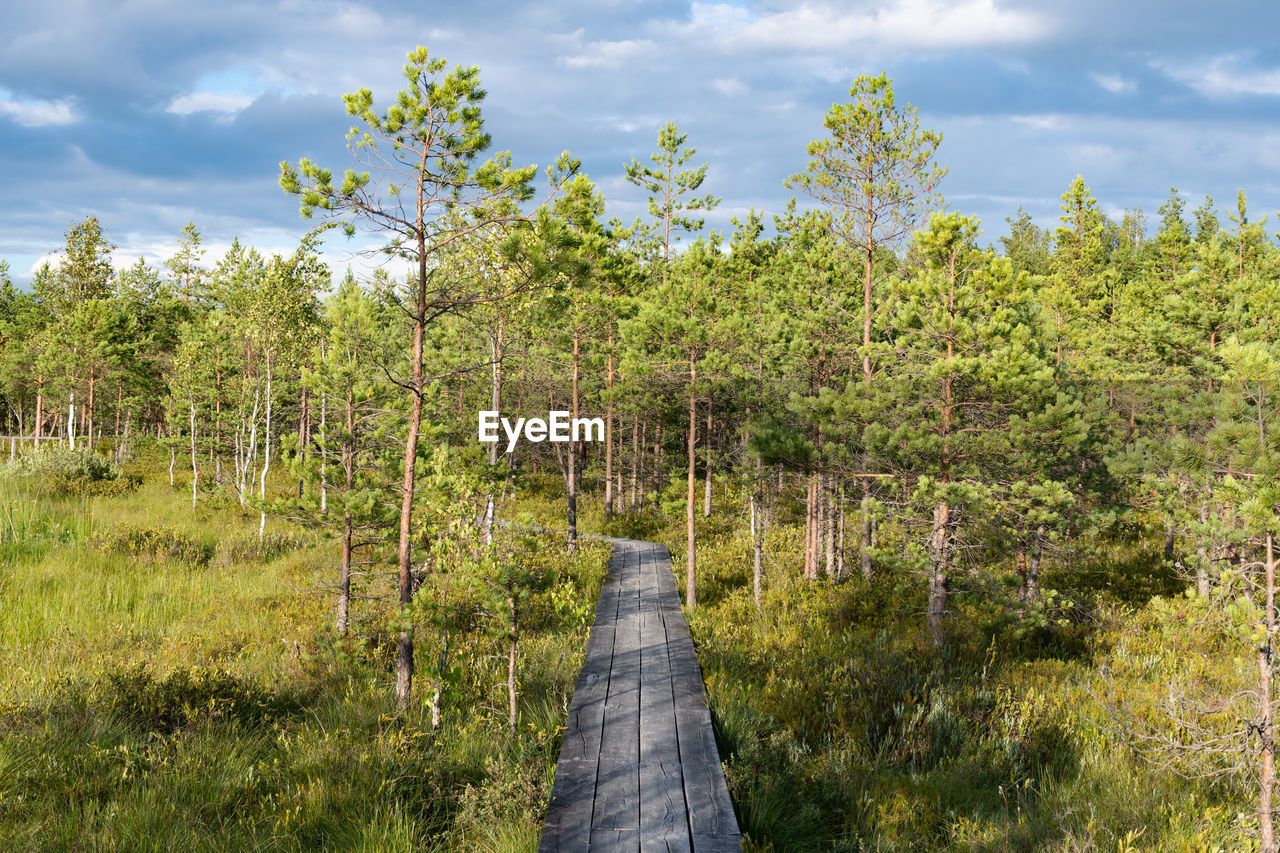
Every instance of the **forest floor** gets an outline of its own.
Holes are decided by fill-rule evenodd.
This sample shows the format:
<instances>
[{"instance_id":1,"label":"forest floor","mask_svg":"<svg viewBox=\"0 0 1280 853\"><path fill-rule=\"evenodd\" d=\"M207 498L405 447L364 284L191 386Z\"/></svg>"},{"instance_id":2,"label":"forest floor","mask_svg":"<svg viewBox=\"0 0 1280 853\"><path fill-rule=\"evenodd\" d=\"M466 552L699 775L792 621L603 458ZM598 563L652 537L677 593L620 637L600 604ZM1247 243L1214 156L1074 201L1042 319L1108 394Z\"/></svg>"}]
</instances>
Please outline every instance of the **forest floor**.
<instances>
[{"instance_id":1,"label":"forest floor","mask_svg":"<svg viewBox=\"0 0 1280 853\"><path fill-rule=\"evenodd\" d=\"M189 485L153 459L127 470L123 485L96 496L57 495L25 482L0 479L0 844L11 850L533 850L550 790L561 731L605 565L605 545L587 542L572 561L562 556L561 536L545 536L543 582L528 599L520 648L519 729L507 733L503 636L474 590L459 589L453 614L420 630L420 661L426 661L448 625L452 642L440 729L431 732L427 664L421 665L415 709L398 717L390 696L393 652L388 579L366 578L359 588L351 639L332 634L334 546L314 533L271 518L260 541L257 514L212 495L191 511ZM1250 743L1241 738L1242 752L1138 750L1134 734L1177 734L1175 688L1205 703L1248 686L1249 644L1227 634L1163 563L1163 538L1134 527L1074 558L1049 561L1044 603L1018 614L1010 603L1009 570L997 556L955 578L947 642L935 648L923 626L924 584L891 522L883 525L874 578L809 583L800 578L801 518L784 499L768 535L765 592L758 610L751 599L751 549L741 502L718 487L713 517L699 520L699 606L690 617L731 791L749 850L971 851L1247 850L1254 825ZM582 530L663 542L683 565L682 512L602 519L598 498L583 501ZM563 492L549 479L535 482L503 515L555 529L563 524ZM1229 713L1198 718L1205 727L1243 725Z\"/></svg>"}]
</instances>

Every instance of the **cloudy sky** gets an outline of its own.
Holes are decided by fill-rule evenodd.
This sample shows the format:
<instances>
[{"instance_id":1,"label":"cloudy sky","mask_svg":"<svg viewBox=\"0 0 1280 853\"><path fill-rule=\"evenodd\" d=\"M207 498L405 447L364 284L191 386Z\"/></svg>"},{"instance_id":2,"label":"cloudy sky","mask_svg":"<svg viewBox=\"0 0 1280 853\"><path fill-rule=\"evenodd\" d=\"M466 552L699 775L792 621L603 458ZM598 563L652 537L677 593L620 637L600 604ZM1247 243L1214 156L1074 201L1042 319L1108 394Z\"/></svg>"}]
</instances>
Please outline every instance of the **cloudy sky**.
<instances>
[{"instance_id":1,"label":"cloudy sky","mask_svg":"<svg viewBox=\"0 0 1280 853\"><path fill-rule=\"evenodd\" d=\"M479 65L488 95L484 112L497 149L510 149L518 163L544 163L570 149L608 197L609 213L629 220L645 210L642 195L622 179L622 162L651 153L660 124L674 119L711 168L704 188L724 198L708 226L722 228L751 207L778 213L789 196L781 181L806 166L805 143L823 134L822 115L834 102L845 101L855 76L887 69L899 98L918 107L922 124L944 134L938 160L951 169L942 187L951 208L982 217L987 240L1006 232L1005 218L1022 205L1043 224L1053 224L1061 191L1080 172L1110 214L1139 206L1153 216L1174 185L1196 206L1206 193L1233 208L1236 188L1247 190L1254 219L1280 210L1280 7L1263 1L1083 0L1054 4L1024 0L841 0L774 3L576 0L552 4L403 2L221 2L213 6L151 0L0 2L0 253L20 282L61 244L69 224L97 214L117 247L117 264L170 256L183 223L194 220L215 256L236 236L263 249L289 251L304 230L294 201L277 188L278 162L307 156L339 171L349 165L341 94L368 86L383 105L399 90L405 54L419 43L453 63ZM343 263L347 246L335 237L329 257Z\"/></svg>"}]
</instances>

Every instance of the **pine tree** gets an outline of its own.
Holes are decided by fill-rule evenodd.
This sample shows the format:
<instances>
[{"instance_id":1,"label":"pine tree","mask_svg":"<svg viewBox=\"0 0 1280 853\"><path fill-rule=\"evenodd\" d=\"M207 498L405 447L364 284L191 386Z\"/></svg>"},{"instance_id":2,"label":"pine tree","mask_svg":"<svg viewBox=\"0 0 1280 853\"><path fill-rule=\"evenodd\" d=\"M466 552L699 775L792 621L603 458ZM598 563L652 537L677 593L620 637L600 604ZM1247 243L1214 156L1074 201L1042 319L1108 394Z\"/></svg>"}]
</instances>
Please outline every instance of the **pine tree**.
<instances>
[{"instance_id":1,"label":"pine tree","mask_svg":"<svg viewBox=\"0 0 1280 853\"><path fill-rule=\"evenodd\" d=\"M405 445L398 553L401 623L398 635L396 702L402 712L409 707L414 664L412 604L414 590L412 544L415 473L428 379L423 369L424 345L429 323L469 300L468 293L436 285L431 257L443 247L470 234L519 217L501 202L531 199L535 167L512 168L510 154L502 153L476 164L492 140L484 130L480 106L485 96L476 67L457 67L447 73L445 60L430 58L424 46L410 52L404 73L407 84L384 114L375 112L373 93L367 88L343 97L348 113L363 123L348 134L349 147L357 162L377 171L387 184L374 184L371 172L348 169L339 185L334 183L332 172L304 159L295 167L281 162L280 183L285 192L299 196L304 219L317 212L340 219L349 236L361 224L389 236L383 251L412 263L412 296L407 306L414 324L410 379L404 384L411 398Z\"/></svg>"}]
</instances>

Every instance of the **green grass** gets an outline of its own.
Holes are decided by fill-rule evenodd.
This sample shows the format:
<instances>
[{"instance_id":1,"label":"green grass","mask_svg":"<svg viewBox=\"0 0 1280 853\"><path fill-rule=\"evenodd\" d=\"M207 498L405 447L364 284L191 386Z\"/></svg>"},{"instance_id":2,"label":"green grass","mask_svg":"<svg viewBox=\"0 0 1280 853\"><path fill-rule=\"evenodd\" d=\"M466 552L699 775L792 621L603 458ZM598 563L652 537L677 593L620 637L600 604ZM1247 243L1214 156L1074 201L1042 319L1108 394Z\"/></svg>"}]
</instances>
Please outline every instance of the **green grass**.
<instances>
[{"instance_id":1,"label":"green grass","mask_svg":"<svg viewBox=\"0 0 1280 853\"><path fill-rule=\"evenodd\" d=\"M456 583L448 621L420 621L417 705L399 716L390 703L394 641L390 574L366 575L358 585L353 636L342 641L331 634L334 544L273 518L260 545L257 515L216 494L191 511L188 492L157 467L120 494L60 497L4 479L9 533L0 544L0 842L15 850L534 850L553 777L560 735L604 567L604 546L587 541L579 558L566 559L560 533L548 533L533 558L550 578L528 601L521 644L519 731L506 732L502 631L487 617L483 582ZM1249 774L1196 778L1221 760L1203 756L1166 769L1147 762L1110 723L1109 708L1154 731L1170 731L1159 704L1173 682L1228 694L1248 685L1252 661L1231 632L1185 595L1141 542L1104 544L1090 561L1046 566L1045 581L1063 594L1029 622L1009 617L1006 567L964 578L954 599L948 644L935 650L922 626L923 584L911 565L896 562L890 524L877 579L808 583L799 578L800 529L792 523L770 529L766 594L758 611L750 598L750 548L741 511L718 490L715 517L699 523L699 608L690 618L739 822L753 851L1029 851L1248 850L1254 800ZM603 520L597 499L581 503L583 529L666 541L678 566L683 560L682 519L657 515ZM535 480L505 514L560 529L564 508L555 483ZM429 665L447 624L453 643L440 731L430 732Z\"/></svg>"},{"instance_id":2,"label":"green grass","mask_svg":"<svg viewBox=\"0 0 1280 853\"><path fill-rule=\"evenodd\" d=\"M1196 779L1198 773L1225 771L1228 756L1202 756L1170 769L1153 763L1112 724L1111 711L1127 713L1150 729L1178 739L1178 732L1159 707L1174 683L1204 684L1223 697L1249 685L1249 649L1232 640L1151 551L1161 540L1102 543L1089 558L1047 565L1044 582L1061 593L1024 621L1014 616L1008 567L992 566L957 578L947 645L935 649L923 624L925 583L914 566L896 558L901 531L886 523L874 581L806 582L801 578L802 515L794 505L781 506L784 523L769 530L766 590L759 611L750 599L751 554L744 509L718 492L714 517L698 520L699 606L690 619L735 808L750 851L1117 851L1231 851L1256 849L1255 795L1251 771ZM582 511L583 529L624 534L634 529L668 545L677 568L684 563L683 513L604 521L594 500ZM545 500L529 509L550 521L562 515L564 506Z\"/></svg>"},{"instance_id":3,"label":"green grass","mask_svg":"<svg viewBox=\"0 0 1280 853\"><path fill-rule=\"evenodd\" d=\"M121 494L57 499L5 479L3 495L33 498L8 516L13 535L0 543L0 842L15 850L534 850L549 793L564 715L586 642L581 605L594 603L604 571L604 548L593 544L571 562L551 542L537 554L555 581L528 601L520 662L520 729L507 734L500 631L473 611L453 613L449 625L454 645L440 731L430 732L427 669L419 670L414 709L396 715L390 696L393 679L392 585L389 574L369 576L358 585L353 636L338 640L331 631L336 547L312 533L269 519L265 544L258 543L256 514L241 512L236 501L211 497L192 512L188 493L157 466L138 487ZM416 637L423 667L440 640L439 627L422 622Z\"/></svg>"}]
</instances>

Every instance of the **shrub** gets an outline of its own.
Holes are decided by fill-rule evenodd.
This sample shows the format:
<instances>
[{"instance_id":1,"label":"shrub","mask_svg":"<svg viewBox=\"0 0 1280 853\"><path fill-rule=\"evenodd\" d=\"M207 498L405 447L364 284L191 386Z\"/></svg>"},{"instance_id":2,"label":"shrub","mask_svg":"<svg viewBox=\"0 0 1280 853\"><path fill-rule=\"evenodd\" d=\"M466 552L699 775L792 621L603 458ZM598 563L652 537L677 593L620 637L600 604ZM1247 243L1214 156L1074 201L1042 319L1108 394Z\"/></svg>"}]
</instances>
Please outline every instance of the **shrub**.
<instances>
[{"instance_id":1,"label":"shrub","mask_svg":"<svg viewBox=\"0 0 1280 853\"><path fill-rule=\"evenodd\" d=\"M22 476L51 476L63 479L81 479L93 481L112 480L119 475L118 469L106 458L95 454L89 450L72 450L55 447L33 449L0 466L0 473Z\"/></svg>"},{"instance_id":2,"label":"shrub","mask_svg":"<svg viewBox=\"0 0 1280 853\"><path fill-rule=\"evenodd\" d=\"M167 561L199 565L207 564L213 555L213 547L190 535L179 531L162 528L118 523L105 530L94 532L90 538L91 544L105 552L125 554L137 558L156 561Z\"/></svg>"},{"instance_id":3,"label":"shrub","mask_svg":"<svg viewBox=\"0 0 1280 853\"><path fill-rule=\"evenodd\" d=\"M221 542L217 554L217 562L223 566L235 563L267 562L285 554L305 547L307 543L301 538L285 534L271 533L260 537L256 535L236 538Z\"/></svg>"},{"instance_id":4,"label":"shrub","mask_svg":"<svg viewBox=\"0 0 1280 853\"><path fill-rule=\"evenodd\" d=\"M107 458L87 449L73 450L57 447L34 448L0 465L0 476L8 476L40 481L52 495L114 496L130 493L141 484L142 478L136 474L122 476L120 470Z\"/></svg>"},{"instance_id":5,"label":"shrub","mask_svg":"<svg viewBox=\"0 0 1280 853\"><path fill-rule=\"evenodd\" d=\"M288 704L255 684L219 668L201 666L179 669L159 678L141 665L124 670L108 674L109 693L106 699L107 707L114 716L148 731L172 734L194 723L208 722L251 724L279 716L288 710Z\"/></svg>"}]
</instances>

